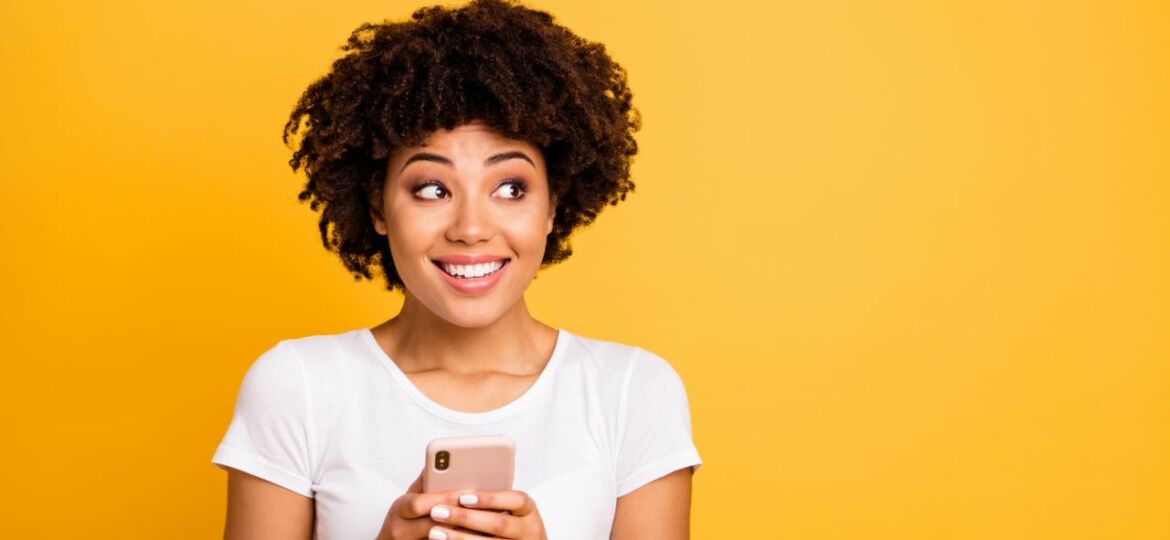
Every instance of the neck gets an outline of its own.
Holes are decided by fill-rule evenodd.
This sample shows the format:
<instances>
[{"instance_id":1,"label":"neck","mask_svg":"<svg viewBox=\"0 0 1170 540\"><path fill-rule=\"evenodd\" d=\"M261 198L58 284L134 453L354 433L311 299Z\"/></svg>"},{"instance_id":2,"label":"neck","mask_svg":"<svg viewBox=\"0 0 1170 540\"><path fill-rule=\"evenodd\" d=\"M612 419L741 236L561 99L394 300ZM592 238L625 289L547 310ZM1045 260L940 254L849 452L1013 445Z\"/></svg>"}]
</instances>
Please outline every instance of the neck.
<instances>
[{"instance_id":1,"label":"neck","mask_svg":"<svg viewBox=\"0 0 1170 540\"><path fill-rule=\"evenodd\" d=\"M403 306L398 315L373 329L375 334L383 334L382 345L401 370L407 373L438 370L460 375L499 372L522 376L540 373L549 358L557 330L532 318L528 311L523 297L500 318L486 325L474 327L460 326L438 316L407 292Z\"/></svg>"}]
</instances>

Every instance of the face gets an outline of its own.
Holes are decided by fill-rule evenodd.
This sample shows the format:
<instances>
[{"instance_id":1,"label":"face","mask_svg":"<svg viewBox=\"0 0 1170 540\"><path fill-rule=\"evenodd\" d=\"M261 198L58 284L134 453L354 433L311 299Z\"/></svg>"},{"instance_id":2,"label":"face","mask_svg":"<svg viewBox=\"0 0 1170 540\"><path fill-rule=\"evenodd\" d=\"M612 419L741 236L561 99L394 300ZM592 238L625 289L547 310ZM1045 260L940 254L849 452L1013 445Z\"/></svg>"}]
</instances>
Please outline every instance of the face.
<instances>
[{"instance_id":1,"label":"face","mask_svg":"<svg viewBox=\"0 0 1170 540\"><path fill-rule=\"evenodd\" d=\"M406 287L407 302L418 301L441 318L463 327L485 326L517 306L542 260L555 215L555 201L551 201L544 159L538 148L528 142L506 138L483 124L473 123L433 133L421 146L396 150L389 158L382 200L382 212L372 211L375 229L388 238L394 264Z\"/></svg>"}]
</instances>

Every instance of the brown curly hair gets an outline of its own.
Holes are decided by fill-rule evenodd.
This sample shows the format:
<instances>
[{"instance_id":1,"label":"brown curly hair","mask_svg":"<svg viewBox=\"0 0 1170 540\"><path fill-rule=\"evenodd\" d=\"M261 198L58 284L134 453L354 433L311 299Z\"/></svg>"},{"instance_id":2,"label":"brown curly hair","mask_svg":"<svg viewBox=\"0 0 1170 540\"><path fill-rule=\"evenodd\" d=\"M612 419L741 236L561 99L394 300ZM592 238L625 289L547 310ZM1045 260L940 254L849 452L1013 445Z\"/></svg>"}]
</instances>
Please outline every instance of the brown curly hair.
<instances>
[{"instance_id":1,"label":"brown curly hair","mask_svg":"<svg viewBox=\"0 0 1170 540\"><path fill-rule=\"evenodd\" d=\"M294 172L303 167L309 180L297 198L320 212L319 231L325 248L337 254L356 280L372 278L371 269L380 265L388 290L405 287L393 264L387 240L372 227L371 208L379 210L388 157L395 148L417 146L438 129L448 129L479 120L507 137L530 141L542 151L546 164L551 198L556 201L557 212L540 268L557 263L573 254L568 238L575 229L590 224L607 204L615 205L636 187L629 177L630 163L638 148L633 135L641 126L641 117L632 104L625 70L610 58L602 44L585 40L555 22L550 14L518 5L510 0L476 0L458 9L434 6L417 9L407 22L364 23L354 30L328 74L312 83L301 96L284 128L283 141L294 151L289 163ZM300 131L299 146L289 144Z\"/></svg>"}]
</instances>

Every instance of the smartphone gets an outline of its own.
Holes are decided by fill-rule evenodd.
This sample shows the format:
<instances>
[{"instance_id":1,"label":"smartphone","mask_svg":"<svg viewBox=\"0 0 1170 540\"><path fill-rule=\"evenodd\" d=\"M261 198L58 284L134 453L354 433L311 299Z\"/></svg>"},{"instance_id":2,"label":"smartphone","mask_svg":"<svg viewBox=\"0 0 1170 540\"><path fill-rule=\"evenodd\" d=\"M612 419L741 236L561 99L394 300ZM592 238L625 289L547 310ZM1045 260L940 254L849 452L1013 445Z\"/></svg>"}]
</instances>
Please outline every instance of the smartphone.
<instances>
[{"instance_id":1,"label":"smartphone","mask_svg":"<svg viewBox=\"0 0 1170 540\"><path fill-rule=\"evenodd\" d=\"M507 435L481 435L473 436L437 438L429 442L426 449L426 465L423 475L423 492L433 492L460 489L493 491L498 490L511 490L514 476L515 440Z\"/></svg>"}]
</instances>

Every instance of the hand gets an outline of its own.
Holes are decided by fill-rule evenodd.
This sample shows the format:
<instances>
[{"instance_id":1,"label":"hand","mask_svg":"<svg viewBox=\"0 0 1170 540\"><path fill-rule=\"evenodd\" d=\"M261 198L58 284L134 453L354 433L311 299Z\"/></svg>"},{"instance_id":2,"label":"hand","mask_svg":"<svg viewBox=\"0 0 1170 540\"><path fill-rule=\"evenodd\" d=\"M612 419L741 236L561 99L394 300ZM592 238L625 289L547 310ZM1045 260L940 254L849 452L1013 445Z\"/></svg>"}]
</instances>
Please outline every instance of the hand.
<instances>
[{"instance_id":1,"label":"hand","mask_svg":"<svg viewBox=\"0 0 1170 540\"><path fill-rule=\"evenodd\" d=\"M490 538L493 533L497 537L521 540L547 540L542 521L534 503L524 492L515 491L474 492L467 490L457 490L429 493L422 493L422 472L404 494L394 501L388 511L381 530L375 540L414 540L434 538L453 540ZM466 505L476 509L460 507L460 494L477 496L478 502ZM449 513L447 518L437 517L444 514L435 507L447 508Z\"/></svg>"},{"instance_id":2,"label":"hand","mask_svg":"<svg viewBox=\"0 0 1170 540\"><path fill-rule=\"evenodd\" d=\"M429 516L433 506L440 503L457 506L459 491L422 493L422 472L408 488L406 492L394 501L387 512L382 528L375 540L413 540L426 539L431 528L437 524Z\"/></svg>"},{"instance_id":3,"label":"hand","mask_svg":"<svg viewBox=\"0 0 1170 540\"><path fill-rule=\"evenodd\" d=\"M547 540L543 522L534 502L525 492L512 490L498 491L464 491L457 498L458 505L441 502L432 507L429 515L431 519L442 524L431 528L428 538L438 540L466 540L486 538L504 538L518 540Z\"/></svg>"}]
</instances>

